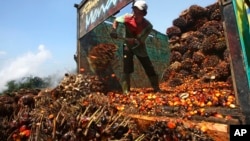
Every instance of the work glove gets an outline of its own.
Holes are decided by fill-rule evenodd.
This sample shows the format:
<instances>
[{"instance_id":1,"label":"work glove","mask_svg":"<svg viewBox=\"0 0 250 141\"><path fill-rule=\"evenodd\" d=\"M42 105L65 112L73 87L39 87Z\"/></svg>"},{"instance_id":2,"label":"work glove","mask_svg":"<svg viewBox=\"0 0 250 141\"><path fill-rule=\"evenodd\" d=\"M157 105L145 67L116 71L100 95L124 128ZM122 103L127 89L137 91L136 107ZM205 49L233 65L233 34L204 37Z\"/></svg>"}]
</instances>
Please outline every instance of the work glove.
<instances>
[{"instance_id":1,"label":"work glove","mask_svg":"<svg viewBox=\"0 0 250 141\"><path fill-rule=\"evenodd\" d=\"M117 35L116 29L113 28L110 34L111 38L117 39L118 37L118 33Z\"/></svg>"}]
</instances>

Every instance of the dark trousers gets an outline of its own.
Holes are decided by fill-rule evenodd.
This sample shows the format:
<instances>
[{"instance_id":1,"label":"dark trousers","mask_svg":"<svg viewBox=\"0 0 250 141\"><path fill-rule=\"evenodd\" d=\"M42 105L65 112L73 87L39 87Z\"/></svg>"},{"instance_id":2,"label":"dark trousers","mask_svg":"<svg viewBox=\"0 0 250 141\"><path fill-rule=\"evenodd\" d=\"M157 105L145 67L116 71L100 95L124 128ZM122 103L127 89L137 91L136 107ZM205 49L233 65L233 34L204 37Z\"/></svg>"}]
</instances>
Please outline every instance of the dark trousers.
<instances>
[{"instance_id":1,"label":"dark trousers","mask_svg":"<svg viewBox=\"0 0 250 141\"><path fill-rule=\"evenodd\" d=\"M131 50L126 47L124 47L123 50L123 62L124 64L123 69L125 74L129 74L133 72L134 72L134 67L133 56L135 55ZM136 56L142 65L145 71L145 72L149 78L150 77L157 76L156 72L155 71L151 61L149 57L148 56L146 57L141 57L136 55Z\"/></svg>"}]
</instances>

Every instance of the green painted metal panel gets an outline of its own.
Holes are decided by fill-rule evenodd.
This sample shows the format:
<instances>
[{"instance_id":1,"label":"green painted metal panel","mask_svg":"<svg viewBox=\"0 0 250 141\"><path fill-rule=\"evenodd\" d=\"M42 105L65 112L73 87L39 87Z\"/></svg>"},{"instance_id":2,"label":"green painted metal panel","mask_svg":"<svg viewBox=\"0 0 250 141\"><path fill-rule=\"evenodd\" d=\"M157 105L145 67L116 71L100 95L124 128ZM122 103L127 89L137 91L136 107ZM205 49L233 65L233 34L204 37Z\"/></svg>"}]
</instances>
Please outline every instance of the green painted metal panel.
<instances>
[{"instance_id":1,"label":"green painted metal panel","mask_svg":"<svg viewBox=\"0 0 250 141\"><path fill-rule=\"evenodd\" d=\"M242 50L243 57L244 59L245 67L247 74L248 82L250 88L250 29L249 25L250 19L250 10L246 3L244 3L244 0L233 0L234 11L236 16L237 25L239 33Z\"/></svg>"}]
</instances>

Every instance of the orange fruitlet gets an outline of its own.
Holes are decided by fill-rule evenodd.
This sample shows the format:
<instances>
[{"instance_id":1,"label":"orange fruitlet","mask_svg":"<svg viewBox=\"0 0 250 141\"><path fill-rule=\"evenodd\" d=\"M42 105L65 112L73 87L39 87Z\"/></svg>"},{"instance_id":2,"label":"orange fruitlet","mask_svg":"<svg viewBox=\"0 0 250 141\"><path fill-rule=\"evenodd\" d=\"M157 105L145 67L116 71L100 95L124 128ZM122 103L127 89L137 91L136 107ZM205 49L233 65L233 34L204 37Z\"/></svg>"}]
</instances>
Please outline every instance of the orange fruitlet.
<instances>
[{"instance_id":1,"label":"orange fruitlet","mask_svg":"<svg viewBox=\"0 0 250 141\"><path fill-rule=\"evenodd\" d=\"M171 129L172 129L176 128L176 124L174 122L170 121L167 123L167 127Z\"/></svg>"},{"instance_id":2,"label":"orange fruitlet","mask_svg":"<svg viewBox=\"0 0 250 141\"><path fill-rule=\"evenodd\" d=\"M20 133L21 132L25 131L27 127L25 126L27 125L22 125L19 129Z\"/></svg>"}]
</instances>

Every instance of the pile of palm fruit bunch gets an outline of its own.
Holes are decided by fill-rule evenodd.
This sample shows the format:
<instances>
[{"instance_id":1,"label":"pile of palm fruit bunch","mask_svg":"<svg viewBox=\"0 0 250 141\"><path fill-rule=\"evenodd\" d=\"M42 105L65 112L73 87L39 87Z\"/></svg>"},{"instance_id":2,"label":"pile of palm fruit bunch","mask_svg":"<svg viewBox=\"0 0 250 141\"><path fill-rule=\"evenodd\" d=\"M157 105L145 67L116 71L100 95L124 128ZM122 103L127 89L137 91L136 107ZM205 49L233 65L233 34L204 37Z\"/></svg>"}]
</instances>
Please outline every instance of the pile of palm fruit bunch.
<instances>
[{"instance_id":1,"label":"pile of palm fruit bunch","mask_svg":"<svg viewBox=\"0 0 250 141\"><path fill-rule=\"evenodd\" d=\"M123 139L134 140L129 138L140 136L135 132L129 132L129 130L136 129L129 117L126 117L117 112L117 110L108 103L108 99L101 91L105 91L102 81L96 76L84 74L69 74L67 73L61 81L59 85L54 88L38 89L23 89L13 92L4 94L0 96L0 103L1 107L0 111L1 115L0 129L1 135L0 140L17 141L26 141L30 140L35 141L50 141L54 140L63 141L71 141L108 140L125 138Z\"/></svg>"},{"instance_id":2,"label":"pile of palm fruit bunch","mask_svg":"<svg viewBox=\"0 0 250 141\"><path fill-rule=\"evenodd\" d=\"M230 67L229 56L224 34L223 24L222 24L220 12L218 3L214 4L205 8L195 5L190 6L188 10L183 11L180 16L173 21L173 26L167 29L166 33L169 37L169 42L171 50L171 64L166 72L165 77L166 80L170 80L168 85L174 86L179 85L185 82L184 77L191 77L195 79L200 79L204 81L223 81L221 82L231 81Z\"/></svg>"},{"instance_id":3,"label":"pile of palm fruit bunch","mask_svg":"<svg viewBox=\"0 0 250 141\"><path fill-rule=\"evenodd\" d=\"M54 88L38 89L21 89L17 91L9 93L2 94L0 97L0 114L1 121L0 128L1 135L0 140L17 140L30 138L35 133L36 133L35 137L39 139L43 129L51 132L48 126L53 123L54 126L60 126L52 120L54 115L56 116L56 120L61 122L61 125L64 120L69 120L69 117L65 118L67 114L69 116L74 116L75 113L70 113L80 109L76 108L78 100L91 94L99 92L104 90L104 86L101 80L96 76L79 74L75 75L66 73L64 77L58 86ZM54 129L53 130L54 132L61 129L60 128ZM65 117L64 119L57 120L62 116ZM41 123L41 128L37 125ZM60 109L64 111L62 113ZM72 105L72 107L67 105Z\"/></svg>"},{"instance_id":4,"label":"pile of palm fruit bunch","mask_svg":"<svg viewBox=\"0 0 250 141\"><path fill-rule=\"evenodd\" d=\"M150 122L150 128L142 128L138 121L131 117L126 115L122 110L112 104L110 97L106 94L102 92L104 88L102 82L96 77L92 75L82 74L66 74L58 86L54 88L38 89L22 89L11 93L7 93L0 96L1 102L0 116L1 120L0 125L0 129L1 135L0 140L17 141L26 141L30 140L35 141L50 141L54 140L63 141L78 141L101 140L107 141L112 140L140 141L141 140L173 140L187 139L191 140L195 139L204 140L214 140L206 134L206 128L200 126L184 124L181 120L177 121L155 122Z\"/></svg>"}]
</instances>

